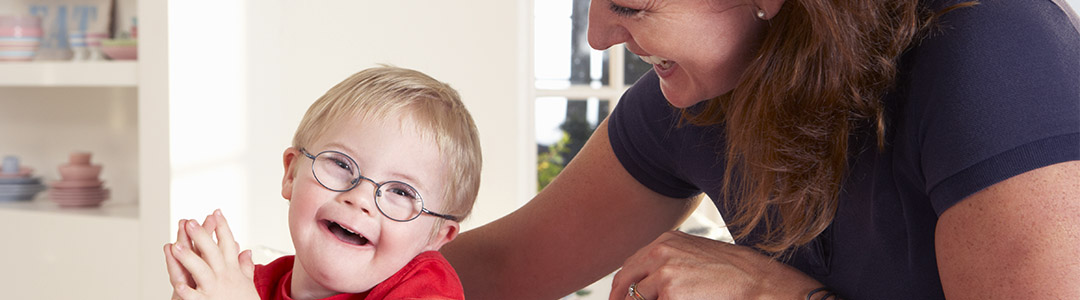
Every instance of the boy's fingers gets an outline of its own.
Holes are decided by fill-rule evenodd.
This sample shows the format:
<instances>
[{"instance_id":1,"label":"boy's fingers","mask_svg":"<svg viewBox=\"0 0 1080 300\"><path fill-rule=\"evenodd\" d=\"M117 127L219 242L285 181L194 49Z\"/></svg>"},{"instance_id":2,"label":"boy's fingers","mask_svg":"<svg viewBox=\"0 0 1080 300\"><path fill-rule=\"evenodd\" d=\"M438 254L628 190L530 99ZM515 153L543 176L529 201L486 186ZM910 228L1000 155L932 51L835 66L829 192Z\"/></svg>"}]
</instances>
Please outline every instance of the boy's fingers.
<instances>
[{"instance_id":1,"label":"boy's fingers","mask_svg":"<svg viewBox=\"0 0 1080 300\"><path fill-rule=\"evenodd\" d=\"M198 291L189 287L185 285L174 285L174 294L178 295L181 299L188 300L200 300L204 298Z\"/></svg>"},{"instance_id":2,"label":"boy's fingers","mask_svg":"<svg viewBox=\"0 0 1080 300\"><path fill-rule=\"evenodd\" d=\"M176 225L176 244L184 245L191 247L191 238L188 238L188 231L183 229L187 226L188 220L184 219L180 219L180 220Z\"/></svg>"},{"instance_id":3,"label":"boy's fingers","mask_svg":"<svg viewBox=\"0 0 1080 300\"><path fill-rule=\"evenodd\" d=\"M238 255L239 265L242 271L247 278L253 279L254 267L251 250L245 250Z\"/></svg>"},{"instance_id":4,"label":"boy's fingers","mask_svg":"<svg viewBox=\"0 0 1080 300\"><path fill-rule=\"evenodd\" d=\"M187 233L186 226L188 220L184 219L180 219L178 224L177 239L176 243L184 246L190 248L196 252L194 253L201 255L198 250L193 248L194 246Z\"/></svg>"},{"instance_id":5,"label":"boy's fingers","mask_svg":"<svg viewBox=\"0 0 1080 300\"><path fill-rule=\"evenodd\" d=\"M170 283L174 286L182 284L190 286L189 278L187 273L181 265L172 254L172 244L164 244L164 251L168 274L170 278Z\"/></svg>"},{"instance_id":6,"label":"boy's fingers","mask_svg":"<svg viewBox=\"0 0 1080 300\"><path fill-rule=\"evenodd\" d=\"M175 243L183 246L194 251L196 255L202 255L194 248L185 228L187 220L181 219L179 222L179 226L177 234L177 242ZM183 271L188 284L194 288L194 282L189 271L185 269ZM175 261L175 256L172 256Z\"/></svg>"},{"instance_id":7,"label":"boy's fingers","mask_svg":"<svg viewBox=\"0 0 1080 300\"><path fill-rule=\"evenodd\" d=\"M222 270L225 265L221 252L217 245L206 231L194 221L188 221L186 227L187 234L191 238L195 245L194 249L200 249L202 260L213 270ZM188 269L193 273L195 271Z\"/></svg>"},{"instance_id":8,"label":"boy's fingers","mask_svg":"<svg viewBox=\"0 0 1080 300\"><path fill-rule=\"evenodd\" d=\"M218 221L214 218L213 214L209 214L211 215L207 215L204 221L202 226L205 231L209 233L211 233L215 232L218 226Z\"/></svg>"},{"instance_id":9,"label":"boy's fingers","mask_svg":"<svg viewBox=\"0 0 1080 300\"><path fill-rule=\"evenodd\" d=\"M211 268L203 259L190 250L192 249L178 244L173 244L172 249L172 256L178 260L181 264L191 275L195 285L199 287L204 287L208 285L212 285L213 280L216 279L216 275ZM186 299L190 299L185 296L181 294Z\"/></svg>"},{"instance_id":10,"label":"boy's fingers","mask_svg":"<svg viewBox=\"0 0 1080 300\"><path fill-rule=\"evenodd\" d=\"M239 250L227 221L219 209L214 211L213 216L215 217L209 219L215 220L217 223L216 231L215 232L218 239L218 244L222 251L224 257L231 257L237 254ZM231 259L225 263L235 266L235 265Z\"/></svg>"}]
</instances>

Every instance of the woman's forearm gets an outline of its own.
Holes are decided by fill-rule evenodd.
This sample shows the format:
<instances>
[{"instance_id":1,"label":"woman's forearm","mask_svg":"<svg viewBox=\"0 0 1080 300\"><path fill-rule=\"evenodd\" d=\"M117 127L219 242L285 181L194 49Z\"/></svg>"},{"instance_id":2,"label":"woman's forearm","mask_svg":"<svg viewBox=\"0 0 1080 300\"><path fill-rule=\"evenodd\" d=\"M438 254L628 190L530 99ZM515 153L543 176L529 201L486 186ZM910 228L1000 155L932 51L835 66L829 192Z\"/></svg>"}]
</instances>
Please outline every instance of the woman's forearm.
<instances>
[{"instance_id":1,"label":"woman's forearm","mask_svg":"<svg viewBox=\"0 0 1080 300\"><path fill-rule=\"evenodd\" d=\"M696 201L664 197L641 185L622 168L608 144L605 121L570 165L535 198L519 210L494 222L462 234L453 242L443 247L442 251L454 266L462 280L468 299L550 299L562 297L610 273L635 251L682 222L696 206Z\"/></svg>"}]
</instances>

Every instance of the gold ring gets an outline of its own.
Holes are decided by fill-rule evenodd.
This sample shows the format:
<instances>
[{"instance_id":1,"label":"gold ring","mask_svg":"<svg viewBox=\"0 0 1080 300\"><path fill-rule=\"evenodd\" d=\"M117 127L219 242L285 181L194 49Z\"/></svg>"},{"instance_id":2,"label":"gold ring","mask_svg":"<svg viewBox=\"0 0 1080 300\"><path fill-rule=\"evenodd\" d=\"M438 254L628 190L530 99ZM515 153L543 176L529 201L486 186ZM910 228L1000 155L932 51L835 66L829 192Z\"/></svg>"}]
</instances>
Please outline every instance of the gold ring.
<instances>
[{"instance_id":1,"label":"gold ring","mask_svg":"<svg viewBox=\"0 0 1080 300\"><path fill-rule=\"evenodd\" d=\"M636 283L632 283L629 287L627 296L632 298L635 300L646 300L637 290L637 283L635 282Z\"/></svg>"}]
</instances>

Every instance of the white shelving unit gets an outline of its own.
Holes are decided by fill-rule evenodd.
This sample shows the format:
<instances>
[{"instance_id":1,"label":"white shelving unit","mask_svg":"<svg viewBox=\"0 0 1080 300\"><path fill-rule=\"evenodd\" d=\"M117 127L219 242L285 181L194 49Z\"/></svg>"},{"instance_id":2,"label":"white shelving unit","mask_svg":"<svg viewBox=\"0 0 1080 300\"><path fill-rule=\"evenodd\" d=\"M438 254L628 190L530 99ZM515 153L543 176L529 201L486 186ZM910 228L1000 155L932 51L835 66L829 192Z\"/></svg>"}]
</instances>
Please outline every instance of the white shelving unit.
<instances>
[{"instance_id":1,"label":"white shelving unit","mask_svg":"<svg viewBox=\"0 0 1080 300\"><path fill-rule=\"evenodd\" d=\"M137 65L136 61L111 61L61 62L10 62L0 63L0 86L49 87L135 87L139 84L136 69Z\"/></svg>"},{"instance_id":2,"label":"white shelving unit","mask_svg":"<svg viewBox=\"0 0 1080 300\"><path fill-rule=\"evenodd\" d=\"M0 202L0 255L0 287L10 299L147 299L167 297L169 291L161 260L161 245L167 240L170 221L168 123L167 5L164 1L122 0L126 15L140 16L140 61L58 61L0 62L0 155L19 155L47 185L60 178L55 167L64 162L71 151L89 151L93 154L92 163L104 165L102 178L111 196L100 208L61 208L50 201L44 191L32 201Z\"/></svg>"},{"instance_id":3,"label":"white shelving unit","mask_svg":"<svg viewBox=\"0 0 1080 300\"><path fill-rule=\"evenodd\" d=\"M45 192L38 194L34 201L0 202L0 237L6 241L0 261L0 269L11 271L0 274L0 288L10 292L13 298L58 299L82 298L99 299L137 299L139 294L139 255L140 216L138 179L139 152L137 148L143 115L136 113L141 103L139 98L138 61L98 61L94 62L0 62L0 113L4 114L0 124L0 138L5 141L0 150L6 155L19 155L47 185L59 177L55 169L66 158L65 153L79 149L94 152L94 162L105 166L102 177L113 195L99 208L62 208L48 200ZM56 283L64 283L65 288L56 288Z\"/></svg>"},{"instance_id":4,"label":"white shelving unit","mask_svg":"<svg viewBox=\"0 0 1080 300\"><path fill-rule=\"evenodd\" d=\"M174 239L176 220L210 212L218 206L231 213L237 227L242 229L246 186L234 177L247 173L243 148L234 148L232 156L221 159L222 141L244 141L245 122L223 123L243 115L244 106L227 106L228 101L243 101L244 84L228 76L245 74L244 65L227 63L242 60L242 52L223 59L216 49L198 46L207 31L199 30L209 19L236 16L244 6L206 11L202 3L141 0L119 0L121 5L139 20L139 61L0 63L0 155L19 155L47 184L59 178L56 169L72 150L93 152L92 163L104 165L102 178L111 196L100 208L66 209L54 205L43 192L32 202L0 202L0 288L8 299L154 299L168 297L170 290L161 247ZM228 41L243 41L243 32L231 32ZM229 45L226 49L243 49L242 45Z\"/></svg>"}]
</instances>

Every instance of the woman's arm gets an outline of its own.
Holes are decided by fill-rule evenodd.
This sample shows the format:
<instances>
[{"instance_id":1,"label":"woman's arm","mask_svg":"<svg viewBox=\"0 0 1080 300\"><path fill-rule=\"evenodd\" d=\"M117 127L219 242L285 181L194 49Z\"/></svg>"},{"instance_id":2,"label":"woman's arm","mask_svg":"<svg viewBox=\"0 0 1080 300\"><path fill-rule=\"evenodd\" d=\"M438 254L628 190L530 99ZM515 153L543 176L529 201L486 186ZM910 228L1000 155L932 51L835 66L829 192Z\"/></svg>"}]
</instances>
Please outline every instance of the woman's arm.
<instances>
[{"instance_id":1,"label":"woman's arm","mask_svg":"<svg viewBox=\"0 0 1080 300\"><path fill-rule=\"evenodd\" d=\"M598 127L584 147L558 177L525 206L502 218L479 228L462 233L456 240L441 249L460 276L469 299L552 299L562 297L615 270L627 257L665 232L678 226L697 205L697 201L665 197L643 186L624 169L615 156L608 139L607 120Z\"/></svg>"},{"instance_id":2,"label":"woman's arm","mask_svg":"<svg viewBox=\"0 0 1080 300\"><path fill-rule=\"evenodd\" d=\"M1068 299L1080 296L1080 160L1053 165L1030 171L995 184L970 196L944 212L939 219L936 229L936 245L940 277L948 299Z\"/></svg>"}]
</instances>

